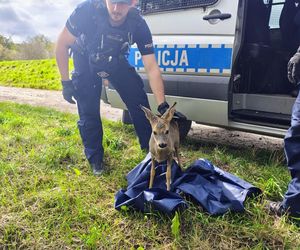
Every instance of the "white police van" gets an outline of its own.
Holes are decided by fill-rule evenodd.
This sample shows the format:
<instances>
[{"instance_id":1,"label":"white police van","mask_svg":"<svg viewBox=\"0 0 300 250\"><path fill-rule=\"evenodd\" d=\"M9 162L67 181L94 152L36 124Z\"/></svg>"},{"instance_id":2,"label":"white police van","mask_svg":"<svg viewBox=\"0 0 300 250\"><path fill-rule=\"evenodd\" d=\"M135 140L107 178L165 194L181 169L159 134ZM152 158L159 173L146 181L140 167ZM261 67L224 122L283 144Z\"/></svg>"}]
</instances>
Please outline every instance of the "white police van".
<instances>
[{"instance_id":1,"label":"white police van","mask_svg":"<svg viewBox=\"0 0 300 250\"><path fill-rule=\"evenodd\" d=\"M186 115L189 121L194 121L198 123L235 129L276 136L283 136L290 123L291 109L295 99L295 91L287 79L287 63L298 47L300 41L291 41L295 38L289 37L293 25L288 23L297 8L296 0L140 0L139 5L143 16L147 22L153 35L157 60L162 72L167 100L171 104L177 101L177 110ZM156 111L156 106L147 81L140 54L136 48L131 48L130 60L144 80L152 108ZM111 87L105 87L106 100L114 107L126 109L115 90ZM185 125L187 132L191 125L188 121Z\"/></svg>"}]
</instances>

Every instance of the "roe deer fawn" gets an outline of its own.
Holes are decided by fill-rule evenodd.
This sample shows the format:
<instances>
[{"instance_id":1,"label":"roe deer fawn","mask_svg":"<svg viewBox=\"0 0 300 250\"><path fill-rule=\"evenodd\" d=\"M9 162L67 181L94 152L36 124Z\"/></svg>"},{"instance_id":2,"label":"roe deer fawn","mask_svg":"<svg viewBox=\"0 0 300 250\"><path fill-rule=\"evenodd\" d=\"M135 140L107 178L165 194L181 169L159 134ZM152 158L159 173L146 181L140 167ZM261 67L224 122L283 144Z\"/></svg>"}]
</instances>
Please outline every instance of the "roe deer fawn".
<instances>
[{"instance_id":1,"label":"roe deer fawn","mask_svg":"<svg viewBox=\"0 0 300 250\"><path fill-rule=\"evenodd\" d=\"M171 178L171 166L175 155L178 161L178 164L181 168L181 164L179 154L179 132L178 125L176 121L172 120L175 110L176 101L164 114L160 117L156 115L150 110L142 106L141 107L150 123L152 128L152 133L149 142L149 150L151 154L151 159L152 163L151 168L149 188L152 188L155 174L155 162L159 163L167 160L166 183L168 192L170 190Z\"/></svg>"}]
</instances>

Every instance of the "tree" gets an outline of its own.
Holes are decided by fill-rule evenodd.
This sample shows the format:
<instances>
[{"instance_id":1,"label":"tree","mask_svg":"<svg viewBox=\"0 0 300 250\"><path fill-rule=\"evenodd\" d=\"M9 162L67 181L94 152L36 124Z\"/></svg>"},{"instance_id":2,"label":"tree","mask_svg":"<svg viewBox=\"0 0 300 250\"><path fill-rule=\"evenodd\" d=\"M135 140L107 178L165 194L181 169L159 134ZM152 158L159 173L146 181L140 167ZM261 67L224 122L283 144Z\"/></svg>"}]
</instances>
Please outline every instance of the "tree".
<instances>
[{"instance_id":1,"label":"tree","mask_svg":"<svg viewBox=\"0 0 300 250\"><path fill-rule=\"evenodd\" d=\"M15 47L13 42L11 38L9 38L11 37L7 38L4 36L0 35L0 45L2 45L2 47L3 47L10 50L10 49L14 49Z\"/></svg>"},{"instance_id":2,"label":"tree","mask_svg":"<svg viewBox=\"0 0 300 250\"><path fill-rule=\"evenodd\" d=\"M7 60L13 60L16 54L15 45L11 39L12 38L7 38L4 36L0 35L0 61Z\"/></svg>"},{"instance_id":3,"label":"tree","mask_svg":"<svg viewBox=\"0 0 300 250\"><path fill-rule=\"evenodd\" d=\"M42 35L37 35L37 36L30 38L29 38L19 46L20 55L20 59L28 60L33 59L43 59L50 58L54 57L54 45L46 36Z\"/></svg>"}]
</instances>

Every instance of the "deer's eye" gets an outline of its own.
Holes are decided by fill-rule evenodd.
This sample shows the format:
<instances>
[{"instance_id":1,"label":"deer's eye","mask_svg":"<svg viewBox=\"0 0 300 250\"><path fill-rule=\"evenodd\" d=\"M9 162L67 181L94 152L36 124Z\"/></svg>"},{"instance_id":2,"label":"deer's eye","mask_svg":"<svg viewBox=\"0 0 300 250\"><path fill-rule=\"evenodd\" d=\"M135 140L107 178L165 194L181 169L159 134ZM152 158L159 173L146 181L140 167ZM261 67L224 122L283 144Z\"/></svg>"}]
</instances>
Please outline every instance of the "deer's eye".
<instances>
[{"instance_id":1,"label":"deer's eye","mask_svg":"<svg viewBox=\"0 0 300 250\"><path fill-rule=\"evenodd\" d=\"M166 129L165 134L168 134L169 132L169 130L167 130Z\"/></svg>"},{"instance_id":2,"label":"deer's eye","mask_svg":"<svg viewBox=\"0 0 300 250\"><path fill-rule=\"evenodd\" d=\"M152 132L154 133L152 134L157 135L157 132L155 131Z\"/></svg>"}]
</instances>

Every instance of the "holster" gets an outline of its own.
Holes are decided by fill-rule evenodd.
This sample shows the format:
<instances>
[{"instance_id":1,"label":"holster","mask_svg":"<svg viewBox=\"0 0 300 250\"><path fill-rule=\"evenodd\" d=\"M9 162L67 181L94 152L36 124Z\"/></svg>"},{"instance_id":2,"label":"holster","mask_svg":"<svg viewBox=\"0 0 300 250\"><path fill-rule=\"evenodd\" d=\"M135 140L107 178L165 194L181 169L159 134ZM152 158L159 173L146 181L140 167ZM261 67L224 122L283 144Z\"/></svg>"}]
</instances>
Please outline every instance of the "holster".
<instances>
[{"instance_id":1,"label":"holster","mask_svg":"<svg viewBox=\"0 0 300 250\"><path fill-rule=\"evenodd\" d=\"M82 55L85 55L87 53L86 44L85 45L86 41L85 36L84 34L81 34L75 41L73 45L71 45L71 49L70 53L72 54L74 52L78 53Z\"/></svg>"},{"instance_id":2,"label":"holster","mask_svg":"<svg viewBox=\"0 0 300 250\"><path fill-rule=\"evenodd\" d=\"M127 60L122 56L112 56L104 54L96 53L95 54L91 54L89 57L89 62L91 70L96 73L99 77L104 78L104 79L115 73L117 71L120 64L121 60Z\"/></svg>"}]
</instances>

